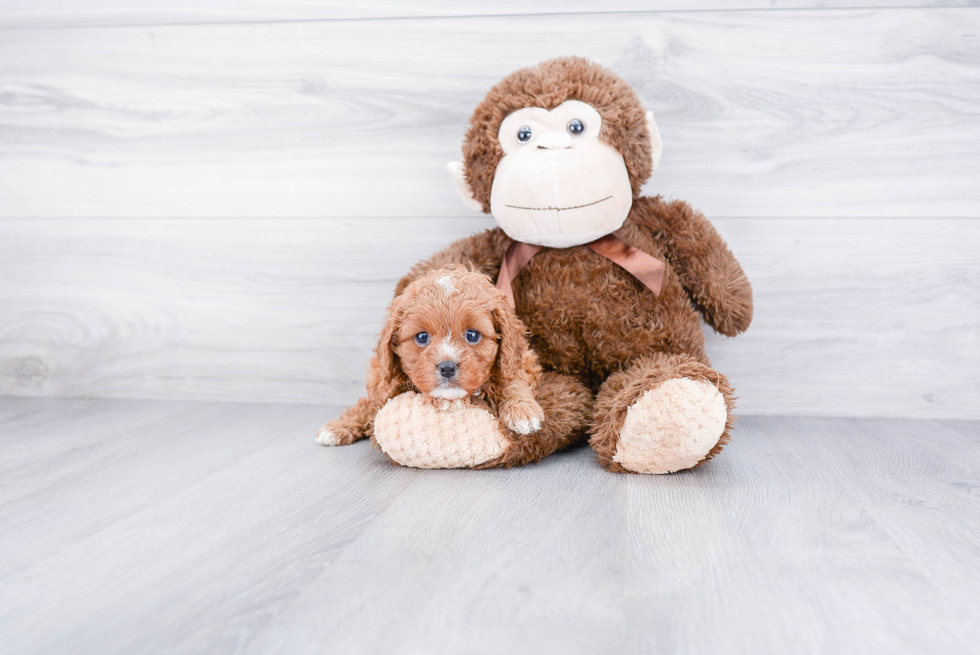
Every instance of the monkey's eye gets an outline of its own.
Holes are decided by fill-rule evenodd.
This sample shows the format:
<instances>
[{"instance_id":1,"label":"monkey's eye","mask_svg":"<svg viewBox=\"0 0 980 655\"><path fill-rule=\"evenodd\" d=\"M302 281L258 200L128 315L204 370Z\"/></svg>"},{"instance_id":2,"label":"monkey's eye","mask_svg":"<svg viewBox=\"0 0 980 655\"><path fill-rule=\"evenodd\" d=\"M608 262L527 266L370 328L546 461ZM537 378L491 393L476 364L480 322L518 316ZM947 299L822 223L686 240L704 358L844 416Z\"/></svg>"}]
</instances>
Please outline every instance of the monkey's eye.
<instances>
[{"instance_id":1,"label":"monkey's eye","mask_svg":"<svg viewBox=\"0 0 980 655\"><path fill-rule=\"evenodd\" d=\"M577 119L573 119L568 122L567 129L571 135L575 136L579 135L583 133L585 129L585 125L581 120Z\"/></svg>"},{"instance_id":2,"label":"monkey's eye","mask_svg":"<svg viewBox=\"0 0 980 655\"><path fill-rule=\"evenodd\" d=\"M465 335L465 339L467 343L474 345L480 342L482 338L482 334L475 330L470 329L466 331Z\"/></svg>"},{"instance_id":3,"label":"monkey's eye","mask_svg":"<svg viewBox=\"0 0 980 655\"><path fill-rule=\"evenodd\" d=\"M525 143L531 140L532 134L531 128L528 126L523 126L518 130L517 137L519 142Z\"/></svg>"},{"instance_id":4,"label":"monkey's eye","mask_svg":"<svg viewBox=\"0 0 980 655\"><path fill-rule=\"evenodd\" d=\"M414 340L418 346L423 347L427 345L429 341L429 336L427 332L421 332L415 335Z\"/></svg>"}]
</instances>

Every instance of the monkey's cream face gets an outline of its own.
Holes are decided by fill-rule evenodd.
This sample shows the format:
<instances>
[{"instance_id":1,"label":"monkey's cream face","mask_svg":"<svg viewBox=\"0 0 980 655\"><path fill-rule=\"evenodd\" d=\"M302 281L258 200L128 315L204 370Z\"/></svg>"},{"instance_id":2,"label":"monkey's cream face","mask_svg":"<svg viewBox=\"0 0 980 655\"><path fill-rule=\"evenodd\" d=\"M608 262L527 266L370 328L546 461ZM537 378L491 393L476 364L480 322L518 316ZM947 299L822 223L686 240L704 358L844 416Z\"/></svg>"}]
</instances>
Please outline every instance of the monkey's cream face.
<instances>
[{"instance_id":1,"label":"monkey's cream face","mask_svg":"<svg viewBox=\"0 0 980 655\"><path fill-rule=\"evenodd\" d=\"M587 243L612 232L622 226L632 206L632 190L624 159L615 148L598 139L602 124L600 114L587 103L570 99L549 112L545 108L529 107L513 112L504 119L498 132L498 139L505 155L497 165L491 191L491 213L506 234L516 240L548 247L563 248Z\"/></svg>"}]
</instances>

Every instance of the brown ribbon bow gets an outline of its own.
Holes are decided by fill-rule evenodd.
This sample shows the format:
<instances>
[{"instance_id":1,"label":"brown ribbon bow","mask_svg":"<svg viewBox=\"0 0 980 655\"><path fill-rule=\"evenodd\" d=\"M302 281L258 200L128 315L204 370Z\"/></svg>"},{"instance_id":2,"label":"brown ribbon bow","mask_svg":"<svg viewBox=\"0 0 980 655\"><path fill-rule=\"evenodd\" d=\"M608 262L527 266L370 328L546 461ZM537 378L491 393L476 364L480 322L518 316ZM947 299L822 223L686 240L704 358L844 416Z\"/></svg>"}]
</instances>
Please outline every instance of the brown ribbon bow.
<instances>
[{"instance_id":1,"label":"brown ribbon bow","mask_svg":"<svg viewBox=\"0 0 980 655\"><path fill-rule=\"evenodd\" d=\"M584 245L615 263L630 273L639 280L656 295L660 295L665 272L665 264L642 250L630 246L611 234ZM506 295L510 306L516 306L511 284L518 274L543 247L522 242L514 241L509 247L502 261L496 287Z\"/></svg>"}]
</instances>

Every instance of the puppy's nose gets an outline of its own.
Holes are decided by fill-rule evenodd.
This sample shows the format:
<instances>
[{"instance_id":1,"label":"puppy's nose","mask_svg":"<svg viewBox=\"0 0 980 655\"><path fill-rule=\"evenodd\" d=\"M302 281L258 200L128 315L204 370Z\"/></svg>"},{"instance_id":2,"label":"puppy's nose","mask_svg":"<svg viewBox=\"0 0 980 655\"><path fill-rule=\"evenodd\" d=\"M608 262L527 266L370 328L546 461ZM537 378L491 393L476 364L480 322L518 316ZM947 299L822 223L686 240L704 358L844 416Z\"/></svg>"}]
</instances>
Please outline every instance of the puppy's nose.
<instances>
[{"instance_id":1,"label":"puppy's nose","mask_svg":"<svg viewBox=\"0 0 980 655\"><path fill-rule=\"evenodd\" d=\"M443 378L452 378L456 374L458 367L456 363L452 361L442 361L437 365L437 369Z\"/></svg>"}]
</instances>

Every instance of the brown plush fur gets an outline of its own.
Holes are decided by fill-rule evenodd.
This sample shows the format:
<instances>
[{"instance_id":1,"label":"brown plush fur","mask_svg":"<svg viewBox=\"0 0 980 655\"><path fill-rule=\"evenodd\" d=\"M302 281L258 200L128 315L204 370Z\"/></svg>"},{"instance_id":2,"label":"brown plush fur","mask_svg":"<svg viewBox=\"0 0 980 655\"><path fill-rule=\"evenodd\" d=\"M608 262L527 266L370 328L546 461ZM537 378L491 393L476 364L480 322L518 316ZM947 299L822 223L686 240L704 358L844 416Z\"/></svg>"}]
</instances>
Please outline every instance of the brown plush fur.
<instances>
[{"instance_id":1,"label":"brown plush fur","mask_svg":"<svg viewBox=\"0 0 980 655\"><path fill-rule=\"evenodd\" d=\"M501 457L472 468L508 467L536 462L553 453L584 441L587 429L592 419L592 394L581 382L571 377L551 372L543 372L535 395L545 415L541 430L525 436L521 436L510 433L513 443Z\"/></svg>"},{"instance_id":2,"label":"brown plush fur","mask_svg":"<svg viewBox=\"0 0 980 655\"><path fill-rule=\"evenodd\" d=\"M657 297L629 273L586 247L541 250L519 274L513 284L517 314L531 332L531 344L545 370L574 378L598 398L591 439L601 461L612 470L616 436L629 405L643 392L675 376L710 381L723 393L730 414L722 440L707 457L715 455L729 438L733 394L725 378L711 368L705 352L700 317L719 333L735 337L750 325L753 309L751 287L735 257L705 217L682 201L665 202L659 197L636 197L624 225L614 233L619 239L667 263L661 295ZM466 179L487 212L494 169L503 154L496 137L500 123L509 112L527 106L554 107L571 98L592 104L603 117L602 139L616 147L624 157L635 197L652 167L644 109L628 85L606 69L582 59L566 57L516 72L495 86L474 113L464 145ZM397 286L399 295L411 281L433 269L457 262L471 266L494 279L511 240L498 228L459 241L414 268ZM530 434L525 445L508 464L539 460L550 446L533 446ZM539 390L538 399L548 416L575 399L568 396L555 403ZM583 396L574 416L589 414L588 399Z\"/></svg>"},{"instance_id":3,"label":"brown plush fur","mask_svg":"<svg viewBox=\"0 0 980 655\"><path fill-rule=\"evenodd\" d=\"M470 400L476 398L487 403L506 425L544 418L543 410L534 399L541 370L534 352L529 349L524 328L503 296L484 275L457 264L429 272L408 285L391 303L367 376L367 395L323 428L336 436L336 445L345 445L373 435L373 422L378 410L391 398L410 389L429 396L448 388L459 389L462 398ZM444 361L452 361L459 367L456 375L441 386L437 365ZM476 345L465 342L464 333L472 328L483 336ZM420 331L428 333L429 343L422 347L414 341Z\"/></svg>"}]
</instances>

